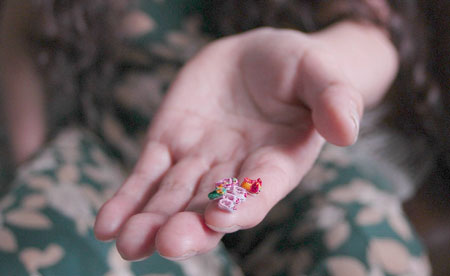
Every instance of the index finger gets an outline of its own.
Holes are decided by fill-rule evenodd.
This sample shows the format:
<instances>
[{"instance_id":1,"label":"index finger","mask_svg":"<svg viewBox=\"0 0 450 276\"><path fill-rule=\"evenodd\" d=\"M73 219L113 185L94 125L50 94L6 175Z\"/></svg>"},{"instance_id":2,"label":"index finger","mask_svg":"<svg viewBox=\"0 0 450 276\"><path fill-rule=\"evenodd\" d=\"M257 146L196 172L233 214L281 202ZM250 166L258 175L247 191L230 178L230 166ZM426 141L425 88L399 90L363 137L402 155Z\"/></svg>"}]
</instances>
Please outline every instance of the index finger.
<instances>
[{"instance_id":1,"label":"index finger","mask_svg":"<svg viewBox=\"0 0 450 276\"><path fill-rule=\"evenodd\" d=\"M115 238L126 220L141 209L155 191L161 178L171 166L172 162L171 156L168 147L158 142L149 142L146 146L140 158L133 171L121 187L112 198L107 201L100 209L95 222L94 229L94 233L99 240L109 240Z\"/></svg>"}]
</instances>

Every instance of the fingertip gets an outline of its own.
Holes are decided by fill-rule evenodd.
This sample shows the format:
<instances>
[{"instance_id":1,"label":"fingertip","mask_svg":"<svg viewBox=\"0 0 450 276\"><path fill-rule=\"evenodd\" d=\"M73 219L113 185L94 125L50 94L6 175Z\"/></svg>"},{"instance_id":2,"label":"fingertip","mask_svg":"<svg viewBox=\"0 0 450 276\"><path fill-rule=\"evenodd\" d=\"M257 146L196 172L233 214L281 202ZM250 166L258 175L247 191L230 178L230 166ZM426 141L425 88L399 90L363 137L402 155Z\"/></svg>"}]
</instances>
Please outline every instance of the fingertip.
<instances>
[{"instance_id":1,"label":"fingertip","mask_svg":"<svg viewBox=\"0 0 450 276\"><path fill-rule=\"evenodd\" d=\"M96 217L94 224L94 234L97 239L101 241L108 241L112 240L115 236L116 231L114 230L118 228L117 224L117 220L110 214L114 213L113 206L115 205L111 205L106 202L100 209Z\"/></svg>"},{"instance_id":2,"label":"fingertip","mask_svg":"<svg viewBox=\"0 0 450 276\"><path fill-rule=\"evenodd\" d=\"M205 223L202 215L194 212L180 212L175 215L161 227L156 236L155 243L156 248L160 255L168 259L175 260L179 260L188 258L198 254L206 252L214 248L219 242L223 235L223 234L215 232L208 228Z\"/></svg>"},{"instance_id":3,"label":"fingertip","mask_svg":"<svg viewBox=\"0 0 450 276\"><path fill-rule=\"evenodd\" d=\"M329 142L338 146L348 146L354 144L358 138L360 119L362 115L363 104L361 96L350 87L345 85L336 85L327 89L317 100L312 112L314 124L318 132Z\"/></svg>"},{"instance_id":4,"label":"fingertip","mask_svg":"<svg viewBox=\"0 0 450 276\"><path fill-rule=\"evenodd\" d=\"M219 208L217 200L210 203L205 210L205 224L213 231L221 233L232 233L242 229L247 229L252 228L259 224L264 218L273 205L273 203L279 200L278 196L275 192L267 196L267 192L273 190L269 185L265 185L266 190L254 196L250 195L247 199L236 206L236 210L230 212Z\"/></svg>"},{"instance_id":5,"label":"fingertip","mask_svg":"<svg viewBox=\"0 0 450 276\"><path fill-rule=\"evenodd\" d=\"M240 213L236 210L235 212L229 212L218 208L216 201L209 203L205 211L205 224L212 230L216 232L223 233L230 233L238 231L243 227L236 222L238 214Z\"/></svg>"},{"instance_id":6,"label":"fingertip","mask_svg":"<svg viewBox=\"0 0 450 276\"><path fill-rule=\"evenodd\" d=\"M218 200L211 201L205 210L205 222L212 230L223 233L228 233L235 232L241 229L249 229L261 223L267 214L277 202L284 198L294 185L298 183L293 177L294 169L299 175L303 175L303 166L299 164L294 165L291 157L287 156L283 153L279 153L275 151L262 149L255 152L245 160L238 179L243 180L246 178L263 180L258 193L248 193L244 200L240 200L236 203L233 203L234 207L233 211L224 210L220 208Z\"/></svg>"},{"instance_id":7,"label":"fingertip","mask_svg":"<svg viewBox=\"0 0 450 276\"><path fill-rule=\"evenodd\" d=\"M155 249L155 237L159 229L166 219L166 217L164 216L152 213L141 213L131 217L126 223L118 236L116 244L119 253L123 259L130 261L138 261L151 255Z\"/></svg>"},{"instance_id":8,"label":"fingertip","mask_svg":"<svg viewBox=\"0 0 450 276\"><path fill-rule=\"evenodd\" d=\"M120 197L114 197L107 201L100 209L97 215L94 225L94 234L97 239L101 241L109 241L113 239L117 236L119 232L121 227L134 210L127 202L127 201Z\"/></svg>"}]
</instances>

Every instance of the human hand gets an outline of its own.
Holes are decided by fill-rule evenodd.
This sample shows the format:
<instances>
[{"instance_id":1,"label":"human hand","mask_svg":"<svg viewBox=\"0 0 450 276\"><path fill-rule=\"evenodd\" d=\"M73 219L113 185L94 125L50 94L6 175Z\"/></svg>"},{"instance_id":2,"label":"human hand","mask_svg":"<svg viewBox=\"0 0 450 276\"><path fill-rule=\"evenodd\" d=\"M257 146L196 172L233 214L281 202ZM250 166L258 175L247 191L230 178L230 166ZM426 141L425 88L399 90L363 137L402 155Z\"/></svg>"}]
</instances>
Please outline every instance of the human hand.
<instances>
[{"instance_id":1,"label":"human hand","mask_svg":"<svg viewBox=\"0 0 450 276\"><path fill-rule=\"evenodd\" d=\"M120 189L100 210L95 225L95 235L101 240L117 239L117 248L124 259L135 260L151 255L155 249L163 256L176 259L184 258L210 250L215 247L225 233L253 227L261 221L272 207L296 186L315 161L325 140L337 145L344 146L352 144L356 139L363 108L363 101L361 95L343 73L340 65L323 44L308 35L294 31L267 29L261 29L216 41L204 49L183 68L172 85L149 130L145 148L133 171ZM209 202L207 195L214 189L214 183L221 178L237 176L241 180L245 177L263 179L263 188L261 193L239 205L237 211L229 213L219 209L216 202Z\"/></svg>"}]
</instances>

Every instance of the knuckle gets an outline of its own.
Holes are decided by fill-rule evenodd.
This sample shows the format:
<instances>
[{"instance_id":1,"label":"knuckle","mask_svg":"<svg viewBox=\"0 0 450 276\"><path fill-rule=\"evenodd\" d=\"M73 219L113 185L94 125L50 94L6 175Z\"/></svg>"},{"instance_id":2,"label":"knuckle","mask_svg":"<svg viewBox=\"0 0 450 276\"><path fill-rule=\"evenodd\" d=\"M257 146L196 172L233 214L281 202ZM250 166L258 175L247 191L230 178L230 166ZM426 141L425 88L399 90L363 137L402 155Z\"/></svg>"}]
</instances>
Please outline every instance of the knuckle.
<instances>
[{"instance_id":1,"label":"knuckle","mask_svg":"<svg viewBox=\"0 0 450 276\"><path fill-rule=\"evenodd\" d=\"M271 149L267 149L262 151L261 151L252 158L251 162L253 165L251 166L255 168L274 167L283 167L283 166L288 164L289 161L287 157L282 153L275 152L275 151Z\"/></svg>"}]
</instances>

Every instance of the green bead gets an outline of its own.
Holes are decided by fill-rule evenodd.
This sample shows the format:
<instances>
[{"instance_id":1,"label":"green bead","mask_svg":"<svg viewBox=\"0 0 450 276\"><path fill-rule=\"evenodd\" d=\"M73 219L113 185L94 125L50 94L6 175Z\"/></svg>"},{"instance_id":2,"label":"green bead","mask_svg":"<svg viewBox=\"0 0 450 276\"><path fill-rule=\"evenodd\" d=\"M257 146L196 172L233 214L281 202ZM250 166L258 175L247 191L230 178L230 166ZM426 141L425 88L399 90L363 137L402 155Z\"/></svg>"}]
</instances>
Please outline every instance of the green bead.
<instances>
[{"instance_id":1,"label":"green bead","mask_svg":"<svg viewBox=\"0 0 450 276\"><path fill-rule=\"evenodd\" d=\"M214 191L210 193L209 192L208 197L211 201L212 200L216 199L222 196L222 194L220 194L215 191Z\"/></svg>"}]
</instances>

